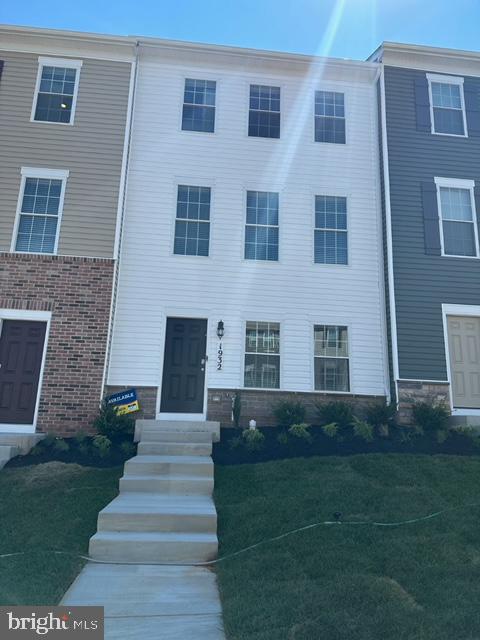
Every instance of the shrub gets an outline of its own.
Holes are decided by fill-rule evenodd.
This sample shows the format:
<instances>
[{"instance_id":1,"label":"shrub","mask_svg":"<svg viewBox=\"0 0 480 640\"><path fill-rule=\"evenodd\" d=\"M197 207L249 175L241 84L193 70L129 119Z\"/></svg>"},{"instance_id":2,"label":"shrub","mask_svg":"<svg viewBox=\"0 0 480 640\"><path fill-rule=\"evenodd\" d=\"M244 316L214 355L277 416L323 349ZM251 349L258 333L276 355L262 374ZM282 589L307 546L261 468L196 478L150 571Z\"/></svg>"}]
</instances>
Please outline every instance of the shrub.
<instances>
[{"instance_id":1,"label":"shrub","mask_svg":"<svg viewBox=\"0 0 480 640\"><path fill-rule=\"evenodd\" d=\"M450 415L450 411L444 402L422 401L420 402L414 402L412 406L412 414L415 424L424 432L434 433L440 431L446 431L449 429Z\"/></svg>"},{"instance_id":2,"label":"shrub","mask_svg":"<svg viewBox=\"0 0 480 640\"><path fill-rule=\"evenodd\" d=\"M243 441L247 450L252 451L257 451L262 449L264 445L265 437L262 432L257 429L245 429L242 433Z\"/></svg>"},{"instance_id":3,"label":"shrub","mask_svg":"<svg viewBox=\"0 0 480 640\"><path fill-rule=\"evenodd\" d=\"M326 424L321 427L323 432L327 437L334 438L337 436L338 432L338 426L336 422L332 422L328 424Z\"/></svg>"},{"instance_id":4,"label":"shrub","mask_svg":"<svg viewBox=\"0 0 480 640\"><path fill-rule=\"evenodd\" d=\"M54 442L52 447L55 452L58 453L65 453L69 451L70 450L70 446L63 438L57 437L59 438L55 438L55 442Z\"/></svg>"},{"instance_id":5,"label":"shrub","mask_svg":"<svg viewBox=\"0 0 480 640\"><path fill-rule=\"evenodd\" d=\"M103 401L98 414L93 423L93 426L99 434L105 436L109 439L116 439L123 438L126 436L133 437L135 420L129 415L118 415L116 409L112 406Z\"/></svg>"},{"instance_id":6,"label":"shrub","mask_svg":"<svg viewBox=\"0 0 480 640\"><path fill-rule=\"evenodd\" d=\"M277 441L280 445L285 446L288 444L288 435L286 431L283 430L279 432L277 436Z\"/></svg>"},{"instance_id":7,"label":"shrub","mask_svg":"<svg viewBox=\"0 0 480 640\"><path fill-rule=\"evenodd\" d=\"M354 417L353 423L353 427L354 435L359 438L367 442L372 442L374 439L374 427L367 422Z\"/></svg>"},{"instance_id":8,"label":"shrub","mask_svg":"<svg viewBox=\"0 0 480 640\"><path fill-rule=\"evenodd\" d=\"M133 457L136 453L136 445L132 442L127 440L127 441L122 442L120 445L120 450L125 457L128 458Z\"/></svg>"},{"instance_id":9,"label":"shrub","mask_svg":"<svg viewBox=\"0 0 480 640\"><path fill-rule=\"evenodd\" d=\"M395 403L386 404L386 403L375 402L367 405L365 412L365 418L367 422L373 426L379 435L387 437L391 428L396 426L397 411Z\"/></svg>"},{"instance_id":10,"label":"shrub","mask_svg":"<svg viewBox=\"0 0 480 640\"><path fill-rule=\"evenodd\" d=\"M284 401L279 403L273 408L273 412L279 427L287 429L294 424L304 423L306 414L306 408L299 402Z\"/></svg>"},{"instance_id":11,"label":"shrub","mask_svg":"<svg viewBox=\"0 0 480 640\"><path fill-rule=\"evenodd\" d=\"M312 435L310 432L310 425L303 423L294 424L288 429L288 433L294 437L309 442L313 441Z\"/></svg>"},{"instance_id":12,"label":"shrub","mask_svg":"<svg viewBox=\"0 0 480 640\"><path fill-rule=\"evenodd\" d=\"M237 435L233 437L228 440L228 445L229 449L234 450L238 449L243 446L244 442L242 438L242 437Z\"/></svg>"},{"instance_id":13,"label":"shrub","mask_svg":"<svg viewBox=\"0 0 480 640\"><path fill-rule=\"evenodd\" d=\"M234 424L236 428L240 428L241 408L241 395L238 391L234 397L232 405L232 412Z\"/></svg>"},{"instance_id":14,"label":"shrub","mask_svg":"<svg viewBox=\"0 0 480 640\"><path fill-rule=\"evenodd\" d=\"M347 429L352 425L354 418L352 406L348 403L341 401L333 401L317 405L317 412L323 425L327 424L336 423L339 430L343 431Z\"/></svg>"},{"instance_id":15,"label":"shrub","mask_svg":"<svg viewBox=\"0 0 480 640\"><path fill-rule=\"evenodd\" d=\"M104 435L96 435L92 440L92 448L94 455L103 458L107 457L110 452L112 443L108 437Z\"/></svg>"}]
</instances>

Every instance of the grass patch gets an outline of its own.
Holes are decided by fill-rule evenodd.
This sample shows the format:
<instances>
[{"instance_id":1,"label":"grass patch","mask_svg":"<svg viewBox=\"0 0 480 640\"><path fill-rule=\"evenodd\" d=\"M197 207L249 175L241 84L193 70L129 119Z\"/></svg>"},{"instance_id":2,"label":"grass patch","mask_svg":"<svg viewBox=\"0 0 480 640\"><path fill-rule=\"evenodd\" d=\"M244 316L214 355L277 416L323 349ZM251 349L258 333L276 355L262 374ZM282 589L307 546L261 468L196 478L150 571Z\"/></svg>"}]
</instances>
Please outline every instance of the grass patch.
<instances>
[{"instance_id":1,"label":"grass patch","mask_svg":"<svg viewBox=\"0 0 480 640\"><path fill-rule=\"evenodd\" d=\"M5 468L0 473L0 555L26 551L24 555L0 558L0 605L56 605L84 564L83 560L73 554L87 553L89 538L95 533L98 513L118 492L118 482L122 468L96 469L58 462L50 462L21 468ZM74 555L57 555L51 550L70 552Z\"/></svg>"},{"instance_id":2,"label":"grass patch","mask_svg":"<svg viewBox=\"0 0 480 640\"><path fill-rule=\"evenodd\" d=\"M263 546L217 565L228 640L312 640L318 638L333 640L453 640L471 640L479 637L480 615L478 601L480 594L480 459L476 457L371 454L340 458L332 457L287 460L240 466L217 466L215 498L219 516L220 556L315 521L331 520L335 511L341 511L345 520L396 521L418 517L443 509L475 503L479 506L453 510L437 518L414 524L388 528L346 524L315 528Z\"/></svg>"}]
</instances>

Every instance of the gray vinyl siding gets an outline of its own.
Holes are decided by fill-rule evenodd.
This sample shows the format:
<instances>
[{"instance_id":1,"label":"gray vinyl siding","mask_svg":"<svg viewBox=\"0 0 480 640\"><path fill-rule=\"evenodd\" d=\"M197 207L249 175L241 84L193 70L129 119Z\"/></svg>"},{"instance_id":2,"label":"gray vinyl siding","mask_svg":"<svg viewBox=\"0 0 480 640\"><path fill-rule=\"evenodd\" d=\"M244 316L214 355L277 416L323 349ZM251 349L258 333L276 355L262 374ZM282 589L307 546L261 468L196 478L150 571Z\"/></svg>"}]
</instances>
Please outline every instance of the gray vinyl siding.
<instances>
[{"instance_id":1,"label":"gray vinyl siding","mask_svg":"<svg viewBox=\"0 0 480 640\"><path fill-rule=\"evenodd\" d=\"M425 77L425 72L401 68L385 67L387 128L392 218L393 256L400 378L446 380L447 376L441 303L475 305L480 304L480 260L427 255L425 251L421 183L434 180L434 176L475 180L476 185L480 185L480 135L463 138L433 135L416 129L414 78ZM475 83L480 87L480 78L469 78Z\"/></svg>"},{"instance_id":2,"label":"gray vinyl siding","mask_svg":"<svg viewBox=\"0 0 480 640\"><path fill-rule=\"evenodd\" d=\"M38 54L0 52L0 59L5 62L0 83L0 252L10 250L21 177L20 172L21 166L69 170L59 239L58 254L100 257L111 257L113 253L117 208L130 78L130 63L84 59L80 74L78 96L73 126L41 122L30 122L31 113L38 68Z\"/></svg>"}]
</instances>

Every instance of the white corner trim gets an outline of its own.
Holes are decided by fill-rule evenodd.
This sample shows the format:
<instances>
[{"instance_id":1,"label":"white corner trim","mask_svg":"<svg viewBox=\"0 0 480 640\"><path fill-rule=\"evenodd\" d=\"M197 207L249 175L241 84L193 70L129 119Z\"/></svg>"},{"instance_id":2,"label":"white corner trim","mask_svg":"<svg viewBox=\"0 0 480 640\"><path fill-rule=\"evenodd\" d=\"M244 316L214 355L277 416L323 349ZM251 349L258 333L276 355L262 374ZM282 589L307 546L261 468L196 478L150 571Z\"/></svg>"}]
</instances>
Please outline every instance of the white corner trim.
<instances>
[{"instance_id":1,"label":"white corner trim","mask_svg":"<svg viewBox=\"0 0 480 640\"><path fill-rule=\"evenodd\" d=\"M64 179L68 178L69 174L69 170L64 170L44 168L22 167L21 170L21 175L27 177L41 178L58 179Z\"/></svg>"}]
</instances>

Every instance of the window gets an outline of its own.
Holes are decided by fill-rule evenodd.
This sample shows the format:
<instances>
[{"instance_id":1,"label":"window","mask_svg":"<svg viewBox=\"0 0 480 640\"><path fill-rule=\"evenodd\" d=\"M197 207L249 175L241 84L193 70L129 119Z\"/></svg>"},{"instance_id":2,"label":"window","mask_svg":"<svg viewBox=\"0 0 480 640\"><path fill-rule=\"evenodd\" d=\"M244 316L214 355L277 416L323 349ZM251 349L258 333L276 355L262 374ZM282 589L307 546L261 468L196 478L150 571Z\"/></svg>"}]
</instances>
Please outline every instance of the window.
<instances>
[{"instance_id":1,"label":"window","mask_svg":"<svg viewBox=\"0 0 480 640\"><path fill-rule=\"evenodd\" d=\"M435 179L437 186L437 196L439 204L440 233L443 255L478 257L478 235L473 195L474 181L460 181L452 179Z\"/></svg>"},{"instance_id":2,"label":"window","mask_svg":"<svg viewBox=\"0 0 480 640\"><path fill-rule=\"evenodd\" d=\"M340 264L344 265L348 264L347 231L347 202L345 197L323 196L315 196L315 220L314 243L314 259L315 263L329 264Z\"/></svg>"},{"instance_id":3,"label":"window","mask_svg":"<svg viewBox=\"0 0 480 640\"><path fill-rule=\"evenodd\" d=\"M262 85L250 85L250 92L249 117L249 124L248 135L253 137L280 138L280 87L274 87Z\"/></svg>"},{"instance_id":4,"label":"window","mask_svg":"<svg viewBox=\"0 0 480 640\"><path fill-rule=\"evenodd\" d=\"M192 79L186 79L185 82L183 112L182 117L182 130L204 132L214 132L215 126L215 115L216 85L215 81Z\"/></svg>"},{"instance_id":5,"label":"window","mask_svg":"<svg viewBox=\"0 0 480 640\"><path fill-rule=\"evenodd\" d=\"M463 78L439 76L427 74L429 84L431 111L432 133L466 136L466 126L463 87Z\"/></svg>"},{"instance_id":6,"label":"window","mask_svg":"<svg viewBox=\"0 0 480 640\"><path fill-rule=\"evenodd\" d=\"M66 179L69 172L55 171L47 171L43 173L39 170L22 168L22 182L14 250L18 252L55 254L57 248L58 234L62 210Z\"/></svg>"},{"instance_id":7,"label":"window","mask_svg":"<svg viewBox=\"0 0 480 640\"><path fill-rule=\"evenodd\" d=\"M315 141L332 143L345 144L346 140L345 127L345 115L344 94L342 93L327 91L315 91L314 119L315 121Z\"/></svg>"},{"instance_id":8,"label":"window","mask_svg":"<svg viewBox=\"0 0 480 640\"><path fill-rule=\"evenodd\" d=\"M67 124L73 124L80 70L82 62L78 61L44 58L39 58L39 68L37 80L37 88L35 94L32 120L37 121Z\"/></svg>"},{"instance_id":9,"label":"window","mask_svg":"<svg viewBox=\"0 0 480 640\"><path fill-rule=\"evenodd\" d=\"M276 261L278 260L278 255L279 223L278 218L279 200L278 193L251 191L247 191L247 205L245 239L245 259Z\"/></svg>"},{"instance_id":10,"label":"window","mask_svg":"<svg viewBox=\"0 0 480 640\"><path fill-rule=\"evenodd\" d=\"M315 325L314 330L314 360L315 390L328 391L348 392L350 390L349 377L348 331L346 326L323 325Z\"/></svg>"},{"instance_id":11,"label":"window","mask_svg":"<svg viewBox=\"0 0 480 640\"><path fill-rule=\"evenodd\" d=\"M178 185L174 248L174 253L180 255L209 256L210 211L211 189L207 187Z\"/></svg>"},{"instance_id":12,"label":"window","mask_svg":"<svg viewBox=\"0 0 480 640\"><path fill-rule=\"evenodd\" d=\"M280 384L280 326L278 323L260 322L247 322L246 329L244 384L245 387L265 388L279 388Z\"/></svg>"}]
</instances>

